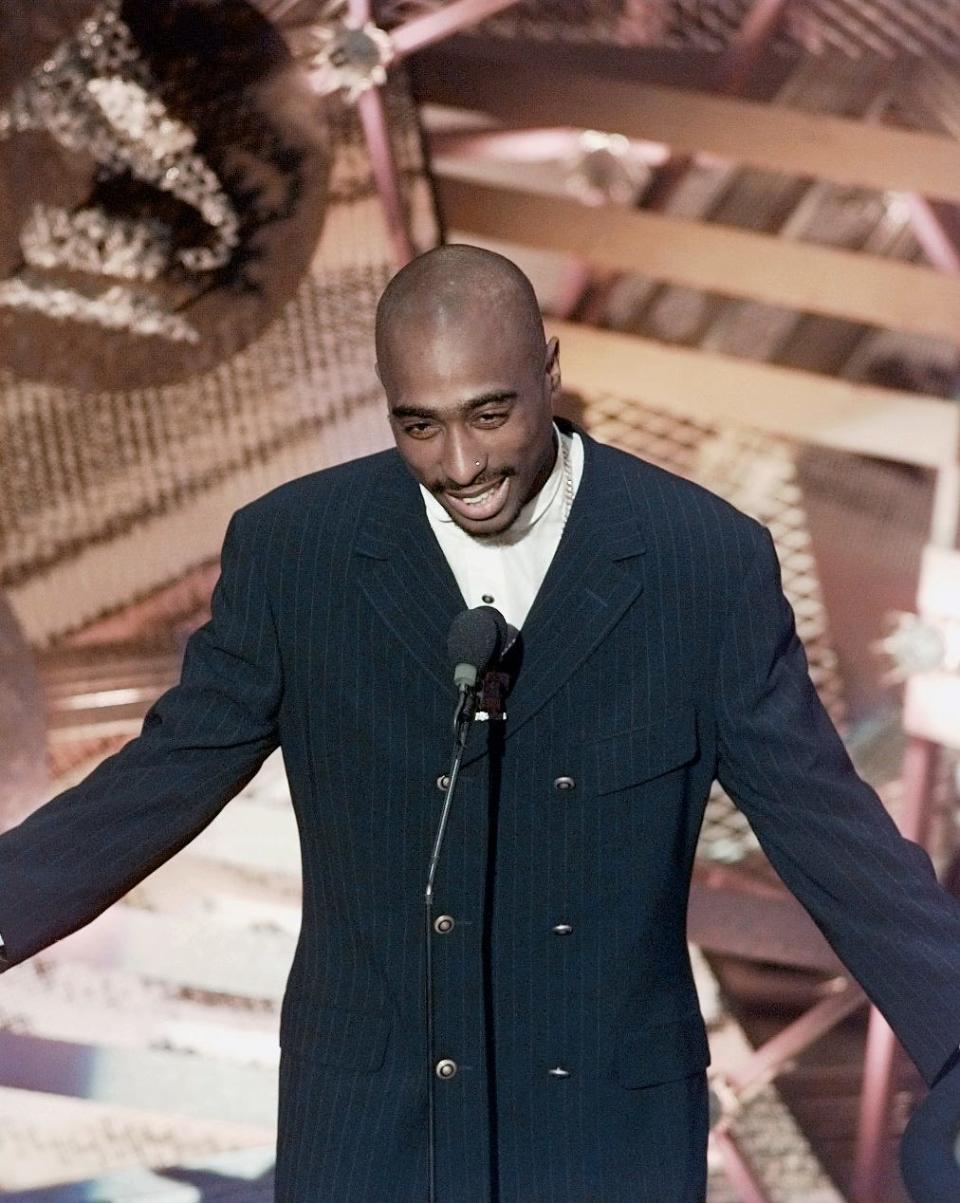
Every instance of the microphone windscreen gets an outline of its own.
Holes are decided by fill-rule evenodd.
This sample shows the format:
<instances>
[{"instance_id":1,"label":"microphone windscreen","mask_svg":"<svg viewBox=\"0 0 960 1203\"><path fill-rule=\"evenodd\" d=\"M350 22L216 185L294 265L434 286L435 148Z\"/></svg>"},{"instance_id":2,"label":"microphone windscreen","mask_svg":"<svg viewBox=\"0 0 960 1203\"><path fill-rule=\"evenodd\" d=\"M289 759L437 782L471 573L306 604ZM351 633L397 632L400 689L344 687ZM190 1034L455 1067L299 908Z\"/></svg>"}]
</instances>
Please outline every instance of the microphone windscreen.
<instances>
[{"instance_id":1,"label":"microphone windscreen","mask_svg":"<svg viewBox=\"0 0 960 1203\"><path fill-rule=\"evenodd\" d=\"M452 622L449 633L447 647L449 660L454 669L461 665L471 665L479 675L497 657L506 640L507 624L502 614L492 606L480 606L460 613Z\"/></svg>"}]
</instances>

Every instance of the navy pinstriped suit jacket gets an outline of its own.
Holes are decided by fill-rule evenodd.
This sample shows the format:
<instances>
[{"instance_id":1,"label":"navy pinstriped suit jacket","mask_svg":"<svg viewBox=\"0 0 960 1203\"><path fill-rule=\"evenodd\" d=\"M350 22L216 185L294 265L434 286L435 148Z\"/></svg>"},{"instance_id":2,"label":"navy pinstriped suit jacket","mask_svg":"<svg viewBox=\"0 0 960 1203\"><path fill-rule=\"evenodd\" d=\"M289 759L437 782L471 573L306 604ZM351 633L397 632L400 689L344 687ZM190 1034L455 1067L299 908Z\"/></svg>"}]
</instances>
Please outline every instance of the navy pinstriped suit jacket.
<instances>
[{"instance_id":1,"label":"navy pinstriped suit jacket","mask_svg":"<svg viewBox=\"0 0 960 1203\"><path fill-rule=\"evenodd\" d=\"M901 837L874 793L857 776L812 686L768 531L703 488L586 437L584 474L563 539L523 630L523 657L502 739L493 724L474 724L438 875L436 907L457 921L434 945L437 1054L458 1062L456 1077L436 1081L439 1203L696 1203L704 1194L708 1048L688 959L684 919L694 849L710 785L717 776L747 815L772 862L889 1021L929 1084L960 1040L960 906L937 885L927 854ZM137 739L0 839L0 926L14 964L89 921L197 835L281 743L301 835L304 879L303 924L282 1009L277 1203L414 1203L426 1197L426 1085L422 985L422 890L448 756L454 693L444 652L448 624L464 603L430 530L416 483L394 449L291 482L238 512L228 528L211 621L190 639L181 682L154 704Z\"/></svg>"}]
</instances>

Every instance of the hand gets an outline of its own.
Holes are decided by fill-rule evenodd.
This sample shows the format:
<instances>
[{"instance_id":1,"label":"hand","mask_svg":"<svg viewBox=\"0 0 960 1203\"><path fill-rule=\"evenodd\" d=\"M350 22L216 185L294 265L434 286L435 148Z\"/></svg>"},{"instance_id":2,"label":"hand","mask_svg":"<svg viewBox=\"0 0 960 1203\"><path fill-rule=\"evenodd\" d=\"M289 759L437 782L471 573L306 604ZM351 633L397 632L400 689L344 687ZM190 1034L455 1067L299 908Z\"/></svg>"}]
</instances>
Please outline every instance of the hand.
<instances>
[{"instance_id":1,"label":"hand","mask_svg":"<svg viewBox=\"0 0 960 1203\"><path fill-rule=\"evenodd\" d=\"M957 1155L958 1138L960 1134L960 1061L932 1088L913 1114L901 1139L899 1157L902 1176L913 1203L956 1203L960 1198L960 1162Z\"/></svg>"}]
</instances>

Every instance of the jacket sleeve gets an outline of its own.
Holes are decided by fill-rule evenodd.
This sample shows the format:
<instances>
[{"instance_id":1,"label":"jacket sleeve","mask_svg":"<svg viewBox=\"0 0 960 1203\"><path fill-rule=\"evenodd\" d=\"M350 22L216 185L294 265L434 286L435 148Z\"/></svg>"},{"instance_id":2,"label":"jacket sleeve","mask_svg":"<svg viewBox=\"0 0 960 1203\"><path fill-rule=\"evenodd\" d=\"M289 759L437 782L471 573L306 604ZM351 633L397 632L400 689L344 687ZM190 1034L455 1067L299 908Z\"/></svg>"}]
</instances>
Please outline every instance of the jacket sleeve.
<instances>
[{"instance_id":1,"label":"jacket sleeve","mask_svg":"<svg viewBox=\"0 0 960 1203\"><path fill-rule=\"evenodd\" d=\"M726 623L720 651L716 693L718 750L717 777L748 819L770 861L892 1028L930 1086L960 1040L960 904L938 884L929 856L919 845L902 837L876 793L858 776L809 676L805 652L796 632L793 612L782 591L779 562L767 529L754 524L755 550Z\"/></svg>"},{"instance_id":2,"label":"jacket sleeve","mask_svg":"<svg viewBox=\"0 0 960 1203\"><path fill-rule=\"evenodd\" d=\"M254 561L263 519L242 510L231 519L222 548L221 573L212 595L210 620L188 639L180 682L161 696L146 714L141 733L77 784L50 800L0 837L0 923L8 968L85 925L198 835L254 774L277 743L277 715L282 689L279 657L263 578Z\"/></svg>"}]
</instances>

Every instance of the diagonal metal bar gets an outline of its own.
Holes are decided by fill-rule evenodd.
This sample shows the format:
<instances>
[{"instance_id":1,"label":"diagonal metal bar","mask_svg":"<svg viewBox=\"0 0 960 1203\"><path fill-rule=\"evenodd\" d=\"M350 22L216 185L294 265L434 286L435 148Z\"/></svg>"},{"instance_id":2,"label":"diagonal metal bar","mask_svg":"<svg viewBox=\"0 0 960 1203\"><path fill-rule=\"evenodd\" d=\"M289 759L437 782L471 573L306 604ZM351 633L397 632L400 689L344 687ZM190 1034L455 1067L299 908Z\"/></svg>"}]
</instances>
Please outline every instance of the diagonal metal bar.
<instances>
[{"instance_id":1,"label":"diagonal metal bar","mask_svg":"<svg viewBox=\"0 0 960 1203\"><path fill-rule=\"evenodd\" d=\"M960 274L960 221L955 208L932 202L917 193L904 197L908 206L913 233L925 253L934 265L943 271L952 274Z\"/></svg>"},{"instance_id":2,"label":"diagonal metal bar","mask_svg":"<svg viewBox=\"0 0 960 1203\"><path fill-rule=\"evenodd\" d=\"M395 53L398 58L403 58L516 5L520 0L455 0L436 12L412 19L390 32Z\"/></svg>"},{"instance_id":3,"label":"diagonal metal bar","mask_svg":"<svg viewBox=\"0 0 960 1203\"><path fill-rule=\"evenodd\" d=\"M409 223L390 137L389 123L383 90L375 87L367 90L358 99L358 110L368 146L374 175L381 199L396 264L400 268L414 257L415 251L410 232ZM443 9L409 21L392 31L391 37L395 58L400 59L516 4L519 0L457 0ZM348 0L348 23L356 28L372 21L372 0Z\"/></svg>"},{"instance_id":4,"label":"diagonal metal bar","mask_svg":"<svg viewBox=\"0 0 960 1203\"><path fill-rule=\"evenodd\" d=\"M779 27L787 6L787 0L756 0L745 17L736 35L720 58L717 71L716 84L719 90L732 94L739 94L744 90L761 58Z\"/></svg>"},{"instance_id":5,"label":"diagonal metal bar","mask_svg":"<svg viewBox=\"0 0 960 1203\"><path fill-rule=\"evenodd\" d=\"M758 1048L728 1076L728 1082L735 1091L744 1091L756 1083L762 1083L779 1074L787 1063L860 1008L867 1002L867 997L857 983L844 975L833 980L829 988L831 992L794 1021L783 1028Z\"/></svg>"},{"instance_id":6,"label":"diagonal metal bar","mask_svg":"<svg viewBox=\"0 0 960 1203\"><path fill-rule=\"evenodd\" d=\"M727 1178L741 1203L772 1203L771 1197L761 1180L758 1172L747 1155L729 1130L722 1126L716 1126L709 1136L711 1141L722 1157Z\"/></svg>"},{"instance_id":7,"label":"diagonal metal bar","mask_svg":"<svg viewBox=\"0 0 960 1203\"><path fill-rule=\"evenodd\" d=\"M413 258L415 252L409 230L407 214L390 136L389 124L384 95L381 88L373 87L362 93L357 102L358 111L367 143L374 176L380 196L397 267L403 266Z\"/></svg>"},{"instance_id":8,"label":"diagonal metal bar","mask_svg":"<svg viewBox=\"0 0 960 1203\"><path fill-rule=\"evenodd\" d=\"M867 1038L850 1196L853 1203L882 1203L887 1198L892 1154L891 1141L891 1116L900 1046L890 1026L876 1008L872 1008ZM898 823L901 835L924 848L928 848L933 812L936 775L942 749L935 741L909 735L904 755L902 772L903 804Z\"/></svg>"}]
</instances>

